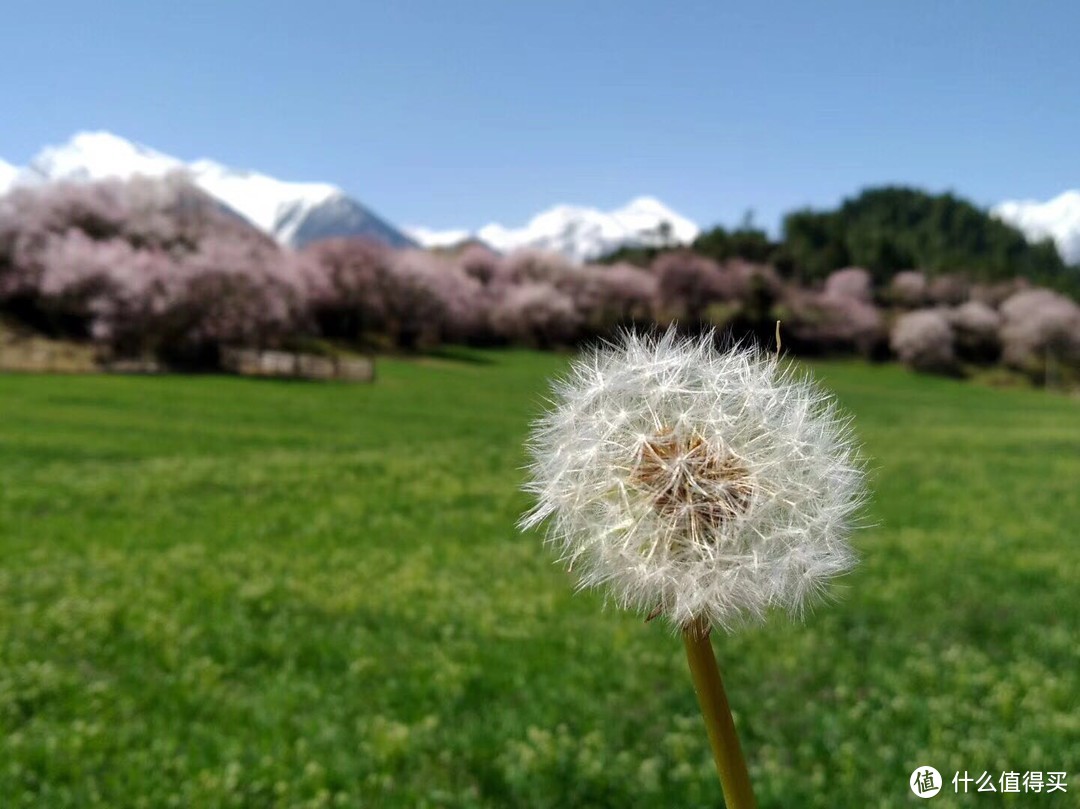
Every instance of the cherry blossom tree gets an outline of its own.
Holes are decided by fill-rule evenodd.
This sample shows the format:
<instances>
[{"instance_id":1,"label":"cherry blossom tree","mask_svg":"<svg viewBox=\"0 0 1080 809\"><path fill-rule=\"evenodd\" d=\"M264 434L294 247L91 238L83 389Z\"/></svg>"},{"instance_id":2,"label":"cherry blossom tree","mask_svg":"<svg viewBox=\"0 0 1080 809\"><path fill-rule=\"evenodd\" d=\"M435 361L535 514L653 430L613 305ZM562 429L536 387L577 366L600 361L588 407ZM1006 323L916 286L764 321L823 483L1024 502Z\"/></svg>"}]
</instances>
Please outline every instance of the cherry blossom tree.
<instances>
[{"instance_id":1,"label":"cherry blossom tree","mask_svg":"<svg viewBox=\"0 0 1080 809\"><path fill-rule=\"evenodd\" d=\"M916 370L939 373L955 373L958 367L954 347L954 335L946 314L939 310L924 309L903 314L894 322L890 337L890 346L900 360Z\"/></svg>"}]
</instances>

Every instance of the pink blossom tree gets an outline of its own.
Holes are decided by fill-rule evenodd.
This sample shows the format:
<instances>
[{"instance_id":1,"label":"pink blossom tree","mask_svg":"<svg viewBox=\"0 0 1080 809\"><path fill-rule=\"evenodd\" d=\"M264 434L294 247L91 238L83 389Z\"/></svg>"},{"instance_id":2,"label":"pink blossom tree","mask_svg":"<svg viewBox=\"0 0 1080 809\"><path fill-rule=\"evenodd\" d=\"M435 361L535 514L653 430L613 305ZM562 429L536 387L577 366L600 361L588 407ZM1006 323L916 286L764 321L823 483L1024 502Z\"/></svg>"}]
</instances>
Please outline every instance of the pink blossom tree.
<instances>
[{"instance_id":1,"label":"pink blossom tree","mask_svg":"<svg viewBox=\"0 0 1080 809\"><path fill-rule=\"evenodd\" d=\"M850 267L832 272L825 280L824 294L832 298L844 298L869 303L873 301L873 287L871 275L867 270L857 267Z\"/></svg>"},{"instance_id":2,"label":"pink blossom tree","mask_svg":"<svg viewBox=\"0 0 1080 809\"><path fill-rule=\"evenodd\" d=\"M922 309L900 315L893 325L890 337L890 346L900 360L916 370L937 373L953 374L957 372L958 368L954 347L954 335L946 314L939 310Z\"/></svg>"},{"instance_id":3,"label":"pink blossom tree","mask_svg":"<svg viewBox=\"0 0 1080 809\"><path fill-rule=\"evenodd\" d=\"M223 234L203 239L196 250L178 262L171 285L168 304L162 318L154 324L159 327L162 346L179 358L215 358L219 348L230 346L277 347L310 330L306 318L308 307L301 274L293 255L256 240L245 240Z\"/></svg>"},{"instance_id":4,"label":"pink blossom tree","mask_svg":"<svg viewBox=\"0 0 1080 809\"><path fill-rule=\"evenodd\" d=\"M378 243L364 239L335 238L316 242L306 248L304 254L313 264L316 279L310 299L313 317L323 336L366 343L387 326L387 308L385 294L392 255L389 249Z\"/></svg>"},{"instance_id":5,"label":"pink blossom tree","mask_svg":"<svg viewBox=\"0 0 1080 809\"><path fill-rule=\"evenodd\" d=\"M1080 370L1080 305L1064 296L1047 289L1035 288L1015 294L1003 303L1000 310L1003 320L1000 334L1003 347L1003 359L1010 366L1023 371L1037 379L1047 379L1059 369L1071 374Z\"/></svg>"},{"instance_id":6,"label":"pink blossom tree","mask_svg":"<svg viewBox=\"0 0 1080 809\"><path fill-rule=\"evenodd\" d=\"M474 242L465 246L456 257L456 263L464 274L474 279L483 287L499 287L510 283L511 270L507 266L507 262L495 252L483 245Z\"/></svg>"},{"instance_id":7,"label":"pink blossom tree","mask_svg":"<svg viewBox=\"0 0 1080 809\"><path fill-rule=\"evenodd\" d=\"M387 273L382 278L381 296L385 304L387 332L396 345L407 349L432 347L446 339L461 339L481 327L484 315L479 310L482 301L479 282L467 275L450 260L422 250L402 250L392 254Z\"/></svg>"},{"instance_id":8,"label":"pink blossom tree","mask_svg":"<svg viewBox=\"0 0 1080 809\"><path fill-rule=\"evenodd\" d=\"M68 336L97 338L118 352L155 352L178 360L212 361L222 344L278 344L304 331L309 276L295 256L177 176L159 180L142 179L86 184L62 184L19 190L0 200L0 301L20 315Z\"/></svg>"},{"instance_id":9,"label":"pink blossom tree","mask_svg":"<svg viewBox=\"0 0 1080 809\"><path fill-rule=\"evenodd\" d=\"M576 339L583 325L581 317L571 298L551 285L537 282L526 282L510 287L495 307L491 316L492 325L497 334L512 342L539 348L549 348L569 345Z\"/></svg>"},{"instance_id":10,"label":"pink blossom tree","mask_svg":"<svg viewBox=\"0 0 1080 809\"><path fill-rule=\"evenodd\" d=\"M961 359L971 362L988 364L996 361L1000 355L1001 347L999 332L1002 319L999 313L983 302L972 300L948 311L948 318L954 332L956 352Z\"/></svg>"},{"instance_id":11,"label":"pink blossom tree","mask_svg":"<svg viewBox=\"0 0 1080 809\"><path fill-rule=\"evenodd\" d=\"M917 270L907 270L896 273L892 278L887 293L888 300L895 306L902 308L915 309L924 306L928 300L928 282L925 274Z\"/></svg>"},{"instance_id":12,"label":"pink blossom tree","mask_svg":"<svg viewBox=\"0 0 1080 809\"><path fill-rule=\"evenodd\" d=\"M933 277L929 280L926 291L926 297L929 303L936 305L955 306L965 302L970 296L970 284L966 278L958 274L946 274Z\"/></svg>"},{"instance_id":13,"label":"pink blossom tree","mask_svg":"<svg viewBox=\"0 0 1080 809\"><path fill-rule=\"evenodd\" d=\"M880 310L862 296L860 285L835 284L822 292L793 287L787 287L773 313L781 322L782 333L788 334L788 343L796 353L819 354L844 354L857 353L865 357L877 356L885 338L884 318ZM857 296L853 297L843 293L854 289Z\"/></svg>"},{"instance_id":14,"label":"pink blossom tree","mask_svg":"<svg viewBox=\"0 0 1080 809\"><path fill-rule=\"evenodd\" d=\"M707 321L706 313L709 306L717 302L736 299L738 291L735 287L731 276L724 273L715 261L686 250L678 250L660 254L652 263L651 270L657 281L657 314L661 321L681 321L693 328Z\"/></svg>"},{"instance_id":15,"label":"pink blossom tree","mask_svg":"<svg viewBox=\"0 0 1080 809\"><path fill-rule=\"evenodd\" d=\"M50 248L51 238L71 231L82 232L89 240L102 241L118 237L128 213L121 183L110 181L92 184L63 183L33 188L19 188L0 198L0 301L16 299L33 300L44 268L44 252Z\"/></svg>"},{"instance_id":16,"label":"pink blossom tree","mask_svg":"<svg viewBox=\"0 0 1080 809\"><path fill-rule=\"evenodd\" d=\"M652 316L652 308L657 294L658 284L656 277L647 271L628 263L623 262L604 267L596 266L589 268L599 290L602 314L600 319L604 329L609 331L614 326L649 322Z\"/></svg>"},{"instance_id":17,"label":"pink blossom tree","mask_svg":"<svg viewBox=\"0 0 1080 809\"><path fill-rule=\"evenodd\" d=\"M505 260L505 272L509 283L520 284L529 282L544 283L554 286L570 282L579 271L570 261L560 254L552 252L533 249L523 249L511 253Z\"/></svg>"},{"instance_id":18,"label":"pink blossom tree","mask_svg":"<svg viewBox=\"0 0 1080 809\"><path fill-rule=\"evenodd\" d=\"M1016 294L1031 288L1030 282L1025 278L1020 277L1003 281L980 283L973 284L970 291L971 299L981 302L995 309L999 308L1004 301Z\"/></svg>"}]
</instances>

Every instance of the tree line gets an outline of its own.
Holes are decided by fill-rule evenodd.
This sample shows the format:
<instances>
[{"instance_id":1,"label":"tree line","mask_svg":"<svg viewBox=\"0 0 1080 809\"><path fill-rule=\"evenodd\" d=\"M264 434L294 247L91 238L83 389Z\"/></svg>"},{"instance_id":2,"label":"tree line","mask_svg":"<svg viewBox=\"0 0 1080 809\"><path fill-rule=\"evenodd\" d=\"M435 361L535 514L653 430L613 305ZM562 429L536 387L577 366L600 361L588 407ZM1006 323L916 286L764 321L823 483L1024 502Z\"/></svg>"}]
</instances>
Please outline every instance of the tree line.
<instances>
[{"instance_id":1,"label":"tree line","mask_svg":"<svg viewBox=\"0 0 1080 809\"><path fill-rule=\"evenodd\" d=\"M92 344L107 358L151 358L181 368L216 368L225 349L237 347L343 351L423 351L448 343L488 346L519 345L545 349L571 347L621 328L678 327L691 332L712 327L732 337L772 342L777 319L782 321L785 348L804 355L856 355L878 360L896 358L922 370L956 374L1001 363L1037 380L1051 361L1065 378L1080 372L1080 306L1071 298L1039 285L1043 247L1018 247L1001 235L1001 249L1019 256L1018 273L1005 273L988 223L955 226L986 229L963 244L987 247L983 269L957 258L963 251L921 235L903 238L941 260L907 270L844 263L862 254L842 251L816 264L785 265L776 246L747 227L728 235L718 229L702 235L692 247L625 255L622 260L576 266L557 254L526 250L503 256L475 243L447 253L392 249L363 239L330 239L297 251L282 247L179 177L25 187L0 198L0 317L22 329ZM938 212L934 221L975 222ZM880 222L889 217L865 213L864 218Z\"/></svg>"},{"instance_id":2,"label":"tree line","mask_svg":"<svg viewBox=\"0 0 1080 809\"><path fill-rule=\"evenodd\" d=\"M1051 239L1030 243L1022 232L952 193L934 194L907 187L889 186L867 189L831 210L800 209L784 216L779 240L771 240L766 232L753 226L750 216L737 228L715 227L700 234L690 248L695 252L719 261L735 258L771 264L785 277L808 283L821 282L832 271L857 265L869 270L876 284L885 284L897 272L916 268L929 275L961 273L973 281L995 281L1018 276L1080 296L1080 266L1067 266ZM649 263L660 250L653 248L624 248L600 260L605 262L626 261L641 264Z\"/></svg>"}]
</instances>

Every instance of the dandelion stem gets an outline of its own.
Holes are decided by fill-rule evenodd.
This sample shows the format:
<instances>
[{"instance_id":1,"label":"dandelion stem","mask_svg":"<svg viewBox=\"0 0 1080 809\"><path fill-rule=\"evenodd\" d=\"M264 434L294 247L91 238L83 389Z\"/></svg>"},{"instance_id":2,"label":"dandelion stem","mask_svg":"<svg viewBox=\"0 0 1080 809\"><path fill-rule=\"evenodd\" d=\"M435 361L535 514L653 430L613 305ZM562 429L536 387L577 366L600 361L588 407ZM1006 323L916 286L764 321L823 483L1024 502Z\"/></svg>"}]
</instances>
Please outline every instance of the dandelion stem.
<instances>
[{"instance_id":1,"label":"dandelion stem","mask_svg":"<svg viewBox=\"0 0 1080 809\"><path fill-rule=\"evenodd\" d=\"M746 765L736 733L729 705L710 640L710 628L708 623L699 619L684 628L683 635L690 670L706 726L727 809L755 809L756 805Z\"/></svg>"}]
</instances>

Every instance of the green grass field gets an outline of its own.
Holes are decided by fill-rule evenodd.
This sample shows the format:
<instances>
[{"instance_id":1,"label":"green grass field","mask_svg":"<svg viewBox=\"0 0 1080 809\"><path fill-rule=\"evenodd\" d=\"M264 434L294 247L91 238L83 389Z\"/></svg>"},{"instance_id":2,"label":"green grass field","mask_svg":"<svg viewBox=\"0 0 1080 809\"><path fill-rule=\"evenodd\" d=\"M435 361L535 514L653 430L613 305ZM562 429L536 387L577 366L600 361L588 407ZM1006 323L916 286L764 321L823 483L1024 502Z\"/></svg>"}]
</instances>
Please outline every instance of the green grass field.
<instances>
[{"instance_id":1,"label":"green grass field","mask_svg":"<svg viewBox=\"0 0 1080 809\"><path fill-rule=\"evenodd\" d=\"M477 355L470 361L382 362L373 387L221 379L0 376L0 807L574 807L717 807L722 801L680 643L667 627L603 607L601 594L579 594L536 535L519 535L521 443L549 376L566 358L509 352ZM942 794L941 806L1076 806L1080 785L1080 402L1039 392L998 391L866 365L822 364L817 369L851 412L873 466L871 527L854 538L864 561L837 589L839 599L796 626L783 619L715 642L762 807L888 807L918 803L906 783L917 764L952 772L1070 771L1067 795Z\"/></svg>"}]
</instances>

